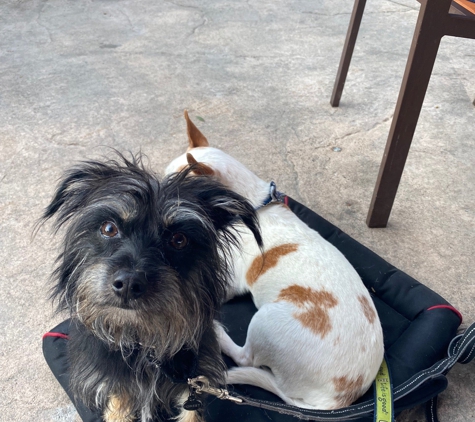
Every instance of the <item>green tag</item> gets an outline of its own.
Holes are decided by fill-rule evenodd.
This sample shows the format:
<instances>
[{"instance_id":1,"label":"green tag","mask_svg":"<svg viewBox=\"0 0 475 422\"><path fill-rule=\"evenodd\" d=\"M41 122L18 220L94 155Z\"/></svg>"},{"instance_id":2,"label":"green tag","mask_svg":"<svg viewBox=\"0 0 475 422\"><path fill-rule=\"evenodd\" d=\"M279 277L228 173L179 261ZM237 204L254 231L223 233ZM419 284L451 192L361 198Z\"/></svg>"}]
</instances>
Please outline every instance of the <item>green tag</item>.
<instances>
[{"instance_id":1,"label":"green tag","mask_svg":"<svg viewBox=\"0 0 475 422\"><path fill-rule=\"evenodd\" d=\"M375 380L375 422L394 422L392 391L389 370L386 360L384 358Z\"/></svg>"}]
</instances>

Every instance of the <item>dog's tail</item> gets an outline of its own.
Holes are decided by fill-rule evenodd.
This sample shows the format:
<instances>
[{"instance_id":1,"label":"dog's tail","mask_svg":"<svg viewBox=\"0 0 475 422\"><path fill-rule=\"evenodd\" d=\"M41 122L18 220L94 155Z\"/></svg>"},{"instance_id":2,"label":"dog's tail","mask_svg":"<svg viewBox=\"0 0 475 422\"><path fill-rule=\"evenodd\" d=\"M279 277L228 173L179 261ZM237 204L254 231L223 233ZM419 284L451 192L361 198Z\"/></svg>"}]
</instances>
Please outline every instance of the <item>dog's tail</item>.
<instances>
[{"instance_id":1,"label":"dog's tail","mask_svg":"<svg viewBox=\"0 0 475 422\"><path fill-rule=\"evenodd\" d=\"M226 382L229 384L246 384L262 388L271 392L281 398L285 403L303 408L311 409L315 409L315 406L311 406L301 400L289 398L279 387L275 377L271 372L255 367L234 367L228 371Z\"/></svg>"}]
</instances>

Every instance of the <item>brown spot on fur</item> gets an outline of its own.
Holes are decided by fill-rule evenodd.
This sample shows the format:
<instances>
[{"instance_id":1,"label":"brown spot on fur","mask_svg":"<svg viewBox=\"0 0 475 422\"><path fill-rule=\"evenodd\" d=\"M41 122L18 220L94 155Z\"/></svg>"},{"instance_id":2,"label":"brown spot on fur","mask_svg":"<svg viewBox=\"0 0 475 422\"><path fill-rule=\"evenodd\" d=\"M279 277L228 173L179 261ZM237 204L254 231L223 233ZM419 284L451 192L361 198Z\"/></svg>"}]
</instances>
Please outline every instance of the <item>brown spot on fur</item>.
<instances>
[{"instance_id":1,"label":"brown spot on fur","mask_svg":"<svg viewBox=\"0 0 475 422\"><path fill-rule=\"evenodd\" d=\"M130 422L134 421L134 417L131 413L131 409L130 398L124 395L114 395L110 397L103 415L106 422Z\"/></svg>"},{"instance_id":2,"label":"brown spot on fur","mask_svg":"<svg viewBox=\"0 0 475 422\"><path fill-rule=\"evenodd\" d=\"M339 303L332 293L324 290L318 291L314 290L309 287L305 287L297 285L292 285L282 290L279 295L277 301L282 300L290 302L302 308L307 308L302 312L293 315L306 327L310 329L316 334L320 335L323 338L331 331L332 327L328 310Z\"/></svg>"},{"instance_id":3,"label":"brown spot on fur","mask_svg":"<svg viewBox=\"0 0 475 422\"><path fill-rule=\"evenodd\" d=\"M184 115L187 125L187 132L189 143L189 149L197 147L205 147L210 146L206 138L198 129L191 120L188 115L187 110L184 110Z\"/></svg>"},{"instance_id":4,"label":"brown spot on fur","mask_svg":"<svg viewBox=\"0 0 475 422\"><path fill-rule=\"evenodd\" d=\"M280 258L290 253L297 251L299 245L295 244L283 244L270 249L257 257L254 260L247 272L246 278L248 285L252 286L256 282L258 278L271 268L276 266Z\"/></svg>"},{"instance_id":5,"label":"brown spot on fur","mask_svg":"<svg viewBox=\"0 0 475 422\"><path fill-rule=\"evenodd\" d=\"M376 319L376 314L373 308L368 300L365 296L359 296L358 299L362 307L363 312L368 321L372 324L373 324Z\"/></svg>"},{"instance_id":6,"label":"brown spot on fur","mask_svg":"<svg viewBox=\"0 0 475 422\"><path fill-rule=\"evenodd\" d=\"M340 408L345 407L350 405L359 398L364 391L362 390L364 379L362 374L355 379L351 379L345 376L341 377L337 377L332 379L337 394L335 398L337 405L335 408Z\"/></svg>"}]
</instances>

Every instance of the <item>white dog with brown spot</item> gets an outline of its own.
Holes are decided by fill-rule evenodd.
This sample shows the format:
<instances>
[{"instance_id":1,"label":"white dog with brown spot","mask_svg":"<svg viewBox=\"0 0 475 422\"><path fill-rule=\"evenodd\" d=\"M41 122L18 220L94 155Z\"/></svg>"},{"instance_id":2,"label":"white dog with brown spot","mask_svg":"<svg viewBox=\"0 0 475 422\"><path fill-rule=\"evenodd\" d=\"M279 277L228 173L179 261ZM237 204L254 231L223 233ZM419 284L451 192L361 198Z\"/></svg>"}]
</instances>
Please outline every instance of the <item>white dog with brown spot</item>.
<instances>
[{"instance_id":1,"label":"white dog with brown spot","mask_svg":"<svg viewBox=\"0 0 475 422\"><path fill-rule=\"evenodd\" d=\"M304 223L284 204L272 202L262 207L269 199L270 186L239 162L220 150L210 147L207 140L191 121L185 111L189 143L188 151L173 161L166 169L167 173L174 172L194 163L196 173L213 175L230 188L248 199L257 208L265 248L262 254L251 235L243 229L241 251L236 250L234 256L234 275L228 298L251 291L257 310L249 326L245 346L238 347L217 323L222 350L239 365L229 371L227 379L228 384L251 384L271 391L287 403L305 408L334 409L348 406L369 389L382 362L384 351L381 325L371 297L354 268L337 249Z\"/></svg>"}]
</instances>

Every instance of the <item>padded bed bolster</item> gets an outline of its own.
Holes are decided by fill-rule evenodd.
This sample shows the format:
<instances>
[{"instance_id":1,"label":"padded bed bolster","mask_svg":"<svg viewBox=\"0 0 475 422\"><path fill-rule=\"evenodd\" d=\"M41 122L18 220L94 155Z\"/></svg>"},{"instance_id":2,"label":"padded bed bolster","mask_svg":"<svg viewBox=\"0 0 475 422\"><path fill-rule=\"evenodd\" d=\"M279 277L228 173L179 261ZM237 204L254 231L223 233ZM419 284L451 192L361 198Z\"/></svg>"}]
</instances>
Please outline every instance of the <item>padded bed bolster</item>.
<instances>
[{"instance_id":1,"label":"padded bed bolster","mask_svg":"<svg viewBox=\"0 0 475 422\"><path fill-rule=\"evenodd\" d=\"M446 356L447 349L448 345L454 336L459 320L455 314L451 315L450 311L437 309L439 310L425 311L420 314L401 335L393 345L386 350L387 359L391 368L393 381L394 385L398 385L405 381L415 374L427 368L441 359Z\"/></svg>"}]
</instances>

